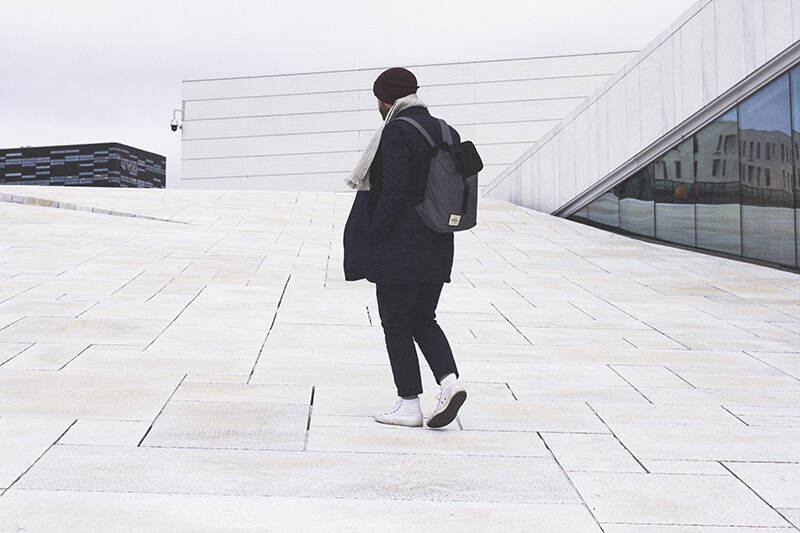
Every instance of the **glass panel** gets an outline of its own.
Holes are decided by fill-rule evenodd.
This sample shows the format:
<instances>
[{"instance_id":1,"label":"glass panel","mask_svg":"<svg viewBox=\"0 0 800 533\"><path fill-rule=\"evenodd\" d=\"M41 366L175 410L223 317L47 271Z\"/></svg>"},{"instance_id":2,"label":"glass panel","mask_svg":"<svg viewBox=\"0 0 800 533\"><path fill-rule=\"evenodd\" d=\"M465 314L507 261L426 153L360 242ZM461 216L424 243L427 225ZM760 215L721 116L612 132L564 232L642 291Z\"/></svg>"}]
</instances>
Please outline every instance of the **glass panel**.
<instances>
[{"instance_id":1,"label":"glass panel","mask_svg":"<svg viewBox=\"0 0 800 533\"><path fill-rule=\"evenodd\" d=\"M619 228L619 203L615 191L612 190L605 193L588 205L588 216L589 220L612 227Z\"/></svg>"},{"instance_id":2,"label":"glass panel","mask_svg":"<svg viewBox=\"0 0 800 533\"><path fill-rule=\"evenodd\" d=\"M690 138L671 150L661 158L655 161L654 166L655 230L656 238L689 246L695 246L695 197L697 193L695 188L694 141Z\"/></svg>"},{"instance_id":3,"label":"glass panel","mask_svg":"<svg viewBox=\"0 0 800 533\"><path fill-rule=\"evenodd\" d=\"M570 218L588 219L588 206L584 206L573 214Z\"/></svg>"},{"instance_id":4,"label":"glass panel","mask_svg":"<svg viewBox=\"0 0 800 533\"><path fill-rule=\"evenodd\" d=\"M696 232L698 247L739 255L742 253L741 240L740 196L738 154L738 135L737 112L733 109L704 128L695 135L697 150L694 157L697 165Z\"/></svg>"},{"instance_id":5,"label":"glass panel","mask_svg":"<svg viewBox=\"0 0 800 533\"><path fill-rule=\"evenodd\" d=\"M796 262L795 218L792 182L791 129L789 94L789 75L785 74L740 104L739 109L740 174L742 209L742 250L744 256L795 266Z\"/></svg>"},{"instance_id":6,"label":"glass panel","mask_svg":"<svg viewBox=\"0 0 800 533\"><path fill-rule=\"evenodd\" d=\"M796 260L798 265L800 265L800 66L791 71L791 87L792 129L792 142L794 165L794 174L793 178L794 186L795 233L796 243Z\"/></svg>"},{"instance_id":7,"label":"glass panel","mask_svg":"<svg viewBox=\"0 0 800 533\"><path fill-rule=\"evenodd\" d=\"M616 188L618 193L620 215L620 228L637 234L651 237L655 236L654 201L653 180L653 171L654 165L650 164L636 173Z\"/></svg>"}]
</instances>

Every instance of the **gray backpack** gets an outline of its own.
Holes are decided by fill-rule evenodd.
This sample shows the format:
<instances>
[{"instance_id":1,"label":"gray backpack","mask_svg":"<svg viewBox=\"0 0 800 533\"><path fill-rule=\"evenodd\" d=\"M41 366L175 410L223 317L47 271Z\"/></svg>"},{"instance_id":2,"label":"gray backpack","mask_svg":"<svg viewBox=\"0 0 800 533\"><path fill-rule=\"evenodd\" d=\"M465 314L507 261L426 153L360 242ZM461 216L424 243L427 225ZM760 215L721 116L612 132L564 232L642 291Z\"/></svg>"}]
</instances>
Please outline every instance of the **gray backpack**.
<instances>
[{"instance_id":1,"label":"gray backpack","mask_svg":"<svg viewBox=\"0 0 800 533\"><path fill-rule=\"evenodd\" d=\"M478 172L483 168L483 164L472 142L466 141L454 145L449 127L444 120L439 119L442 132L443 142L437 145L421 125L409 117L399 117L395 120L402 120L411 124L422 134L431 146L431 160L428 172L424 201L415 207L426 226L440 233L449 233L470 229L477 224L477 214Z\"/></svg>"}]
</instances>

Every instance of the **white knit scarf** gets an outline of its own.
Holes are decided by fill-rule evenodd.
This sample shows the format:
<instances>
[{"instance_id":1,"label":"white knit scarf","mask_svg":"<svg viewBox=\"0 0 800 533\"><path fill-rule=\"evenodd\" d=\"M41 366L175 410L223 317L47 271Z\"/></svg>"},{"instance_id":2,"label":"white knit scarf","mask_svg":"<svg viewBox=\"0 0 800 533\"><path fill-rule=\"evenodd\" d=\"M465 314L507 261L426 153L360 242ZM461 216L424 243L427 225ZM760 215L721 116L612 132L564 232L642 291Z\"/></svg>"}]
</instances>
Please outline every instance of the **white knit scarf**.
<instances>
[{"instance_id":1,"label":"white knit scarf","mask_svg":"<svg viewBox=\"0 0 800 533\"><path fill-rule=\"evenodd\" d=\"M384 127L390 121L401 111L410 107L418 106L427 108L426 104L419 99L416 94L411 94L395 101L390 110L384 122L376 131L366 148L356 166L349 177L345 178L345 182L350 188L358 190L370 190L370 179L369 170L378 149Z\"/></svg>"}]
</instances>

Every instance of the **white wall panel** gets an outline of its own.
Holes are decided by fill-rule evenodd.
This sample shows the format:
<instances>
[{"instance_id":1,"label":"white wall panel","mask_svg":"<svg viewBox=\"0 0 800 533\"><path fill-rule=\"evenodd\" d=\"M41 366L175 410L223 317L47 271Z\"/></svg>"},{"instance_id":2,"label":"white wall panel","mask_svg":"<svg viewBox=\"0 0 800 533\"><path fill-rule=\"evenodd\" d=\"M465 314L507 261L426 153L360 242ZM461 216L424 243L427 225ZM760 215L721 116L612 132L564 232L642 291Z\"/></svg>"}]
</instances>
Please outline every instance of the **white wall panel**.
<instances>
[{"instance_id":1,"label":"white wall panel","mask_svg":"<svg viewBox=\"0 0 800 533\"><path fill-rule=\"evenodd\" d=\"M359 100L358 93L354 91L334 93L257 97L194 101L186 103L186 113L195 119L218 118L226 118L246 116L261 116L349 111L359 110Z\"/></svg>"},{"instance_id":2,"label":"white wall panel","mask_svg":"<svg viewBox=\"0 0 800 533\"><path fill-rule=\"evenodd\" d=\"M474 84L475 78L476 63L470 63L442 64L433 65L415 66L409 67L414 73L421 87L428 87L436 85L450 85L468 82ZM379 73L369 78L369 84L371 88L371 85Z\"/></svg>"},{"instance_id":3,"label":"white wall panel","mask_svg":"<svg viewBox=\"0 0 800 533\"><path fill-rule=\"evenodd\" d=\"M182 160L208 158L214 158L244 156L248 155L248 138L227 138L225 139L205 139L186 141L182 142Z\"/></svg>"},{"instance_id":4,"label":"white wall panel","mask_svg":"<svg viewBox=\"0 0 800 533\"><path fill-rule=\"evenodd\" d=\"M344 182L345 177L349 174L332 172L321 175L308 174L304 175L268 176L250 176L246 178L240 189L253 190L298 191L316 191L323 190L337 192L351 191Z\"/></svg>"},{"instance_id":5,"label":"white wall panel","mask_svg":"<svg viewBox=\"0 0 800 533\"><path fill-rule=\"evenodd\" d=\"M495 81L499 79L524 79L554 77L561 77L590 74L605 74L609 75L620 69L634 54L624 53L615 53L613 54L604 54L577 56L558 56L546 58L537 58L524 60L501 61L480 63L476 64L476 82L489 81Z\"/></svg>"},{"instance_id":6,"label":"white wall panel","mask_svg":"<svg viewBox=\"0 0 800 533\"><path fill-rule=\"evenodd\" d=\"M529 149L530 145L526 143L508 144L481 144L476 145L482 159L493 162L495 164L500 164L509 165L515 161L523 154L525 150Z\"/></svg>"},{"instance_id":7,"label":"white wall panel","mask_svg":"<svg viewBox=\"0 0 800 533\"><path fill-rule=\"evenodd\" d=\"M515 122L492 124L478 124L474 125L474 136L468 137L462 133L462 137L471 139L476 143L507 143L528 142L532 144L553 128L558 123L557 119L538 122ZM465 131L466 127L460 126L459 132Z\"/></svg>"},{"instance_id":8,"label":"white wall panel","mask_svg":"<svg viewBox=\"0 0 800 533\"><path fill-rule=\"evenodd\" d=\"M232 94L243 96L249 95L249 90L250 78L230 78L226 79L204 80L196 80L184 81L182 85L183 99L185 101L204 99L224 98Z\"/></svg>"},{"instance_id":9,"label":"white wall panel","mask_svg":"<svg viewBox=\"0 0 800 533\"><path fill-rule=\"evenodd\" d=\"M763 0L743 0L743 9L744 15L743 19L745 55L745 71L753 71L759 65L764 63L766 57L765 44Z\"/></svg>"},{"instance_id":10,"label":"white wall panel","mask_svg":"<svg viewBox=\"0 0 800 533\"><path fill-rule=\"evenodd\" d=\"M252 117L245 119L230 119L237 122L244 122L246 126L245 135L281 135L311 132L329 132L358 130L360 122L360 112L343 112L337 113L294 115L266 117Z\"/></svg>"},{"instance_id":11,"label":"white wall panel","mask_svg":"<svg viewBox=\"0 0 800 533\"><path fill-rule=\"evenodd\" d=\"M232 94L239 96L264 96L298 94L304 94L318 92L332 92L352 90L359 87L359 76L357 71L340 71L336 72L323 72L303 74L266 76L249 78L250 82L245 93L224 93L215 97L228 97Z\"/></svg>"},{"instance_id":12,"label":"white wall panel","mask_svg":"<svg viewBox=\"0 0 800 533\"><path fill-rule=\"evenodd\" d=\"M183 120L181 133L182 137L182 141L189 141L199 139L212 139L236 137L245 137L249 134L247 124L247 118L239 119L217 120L212 121L202 120L204 121Z\"/></svg>"},{"instance_id":13,"label":"white wall panel","mask_svg":"<svg viewBox=\"0 0 800 533\"><path fill-rule=\"evenodd\" d=\"M703 9L700 14L702 33L701 32L702 55L703 83L703 106L709 103L718 96L717 63L716 42L716 4L712 3Z\"/></svg>"},{"instance_id":14,"label":"white wall panel","mask_svg":"<svg viewBox=\"0 0 800 533\"><path fill-rule=\"evenodd\" d=\"M241 157L239 158L213 159L203 159L187 160L182 162L182 173L187 179L198 178L213 178L242 177L247 176L247 157Z\"/></svg>"},{"instance_id":15,"label":"white wall panel","mask_svg":"<svg viewBox=\"0 0 800 533\"><path fill-rule=\"evenodd\" d=\"M683 103L683 79L684 69L682 63L682 34L679 28L670 40L671 46L670 70L673 86L673 108L674 120L679 120L683 115L684 104Z\"/></svg>"},{"instance_id":16,"label":"white wall panel","mask_svg":"<svg viewBox=\"0 0 800 533\"><path fill-rule=\"evenodd\" d=\"M573 153L574 163L575 187L576 191L582 191L589 183L590 168L589 163L589 137L590 133L589 122L589 113L582 113L574 120Z\"/></svg>"},{"instance_id":17,"label":"white wall panel","mask_svg":"<svg viewBox=\"0 0 800 533\"><path fill-rule=\"evenodd\" d=\"M639 74L641 70L634 68L628 74L621 83L625 84L625 100L626 134L627 146L635 149L641 146L642 138L640 117L641 111L640 84Z\"/></svg>"},{"instance_id":18,"label":"white wall panel","mask_svg":"<svg viewBox=\"0 0 800 533\"><path fill-rule=\"evenodd\" d=\"M538 79L495 82L488 82L471 85L474 89L474 103L492 102L545 99L586 98L607 79L608 75L589 75L577 77Z\"/></svg>"},{"instance_id":19,"label":"white wall panel","mask_svg":"<svg viewBox=\"0 0 800 533\"><path fill-rule=\"evenodd\" d=\"M253 136L248 137L247 155L255 156L291 153L295 154L321 152L359 151L359 132L354 131L346 132L322 133L308 133L284 136L285 135L259 137Z\"/></svg>"},{"instance_id":20,"label":"white wall panel","mask_svg":"<svg viewBox=\"0 0 800 533\"><path fill-rule=\"evenodd\" d=\"M531 163L530 158L519 167L520 177L520 196L519 205L531 205L533 197L532 190L532 184Z\"/></svg>"},{"instance_id":21,"label":"white wall panel","mask_svg":"<svg viewBox=\"0 0 800 533\"><path fill-rule=\"evenodd\" d=\"M483 170L479 174L479 186L483 186L487 184L493 180L509 167L507 164L488 164L484 160L484 166Z\"/></svg>"},{"instance_id":22,"label":"white wall panel","mask_svg":"<svg viewBox=\"0 0 800 533\"><path fill-rule=\"evenodd\" d=\"M271 175L318 174L328 172L349 172L355 165L360 154L356 152L342 152L338 153L316 154L294 154L263 156L250 157L246 159L246 175Z\"/></svg>"},{"instance_id":23,"label":"white wall panel","mask_svg":"<svg viewBox=\"0 0 800 533\"><path fill-rule=\"evenodd\" d=\"M642 143L646 145L652 143L664 133L664 115L662 107L662 73L660 61L660 54L655 50L640 63L640 90Z\"/></svg>"},{"instance_id":24,"label":"white wall panel","mask_svg":"<svg viewBox=\"0 0 800 533\"><path fill-rule=\"evenodd\" d=\"M681 69L680 84L675 88L681 92L681 104L679 108L679 117L685 117L690 116L702 108L704 103L703 74L703 54L697 52L702 49L702 19L699 15L690 19L679 32L680 50L676 67Z\"/></svg>"},{"instance_id":25,"label":"white wall panel","mask_svg":"<svg viewBox=\"0 0 800 533\"><path fill-rule=\"evenodd\" d=\"M744 1L715 2L716 26L717 82L717 95L724 93L731 88L739 81L744 78L746 71L746 58L745 41L746 37L744 29ZM750 43L752 47L752 34L750 34Z\"/></svg>"},{"instance_id":26,"label":"white wall panel","mask_svg":"<svg viewBox=\"0 0 800 533\"><path fill-rule=\"evenodd\" d=\"M791 9L792 31L792 42L800 40L800 0L791 0Z\"/></svg>"},{"instance_id":27,"label":"white wall panel","mask_svg":"<svg viewBox=\"0 0 800 533\"><path fill-rule=\"evenodd\" d=\"M455 105L473 105L476 101L476 95L475 84L470 83L469 84L449 85L424 87L420 87L417 94L428 106ZM371 98L369 101L370 108L375 108L376 99L370 91Z\"/></svg>"},{"instance_id":28,"label":"white wall panel","mask_svg":"<svg viewBox=\"0 0 800 533\"><path fill-rule=\"evenodd\" d=\"M541 205L549 207L555 203L557 182L558 176L554 171L555 167L554 161L555 157L554 148L555 141L552 139L545 143L538 152L539 156L540 188Z\"/></svg>"},{"instance_id":29,"label":"white wall panel","mask_svg":"<svg viewBox=\"0 0 800 533\"><path fill-rule=\"evenodd\" d=\"M558 145L558 170L559 174L558 187L558 202L564 202L574 197L576 193L576 174L575 151L575 122L571 122L562 130L557 139Z\"/></svg>"},{"instance_id":30,"label":"white wall panel","mask_svg":"<svg viewBox=\"0 0 800 533\"><path fill-rule=\"evenodd\" d=\"M674 39L670 39L661 44L658 50L661 72L661 105L663 121L661 134L672 129L677 124L675 93L675 78L673 69L674 63L673 54L674 44Z\"/></svg>"},{"instance_id":31,"label":"white wall panel","mask_svg":"<svg viewBox=\"0 0 800 533\"><path fill-rule=\"evenodd\" d=\"M792 0L763 0L764 7L765 31L765 44L766 58L770 58L775 56L790 46L793 42L792 17L787 15L792 13L793 8L792 4Z\"/></svg>"},{"instance_id":32,"label":"white wall panel","mask_svg":"<svg viewBox=\"0 0 800 533\"><path fill-rule=\"evenodd\" d=\"M585 114L587 118L588 128L588 150L589 178L593 182L600 177L599 135L599 128L598 105L595 100L586 110Z\"/></svg>"},{"instance_id":33,"label":"white wall panel","mask_svg":"<svg viewBox=\"0 0 800 533\"><path fill-rule=\"evenodd\" d=\"M609 143L610 141L608 129L608 102L606 98L601 98L596 102L598 121L598 171L599 175L604 175L610 170L609 165Z\"/></svg>"},{"instance_id":34,"label":"white wall panel","mask_svg":"<svg viewBox=\"0 0 800 533\"><path fill-rule=\"evenodd\" d=\"M542 179L542 175L539 164L540 158L540 152L538 150L527 160L530 161L531 177L531 185L532 199L530 207L537 210L541 210L540 208L542 201L542 197L540 187L540 183Z\"/></svg>"},{"instance_id":35,"label":"white wall panel","mask_svg":"<svg viewBox=\"0 0 800 533\"><path fill-rule=\"evenodd\" d=\"M203 158L222 158L226 157L268 155L286 153L330 152L359 150L358 137L358 132L340 132L336 133L316 133L292 135L282 135L255 137L255 136L235 138L187 140L182 144L182 155L184 160Z\"/></svg>"},{"instance_id":36,"label":"white wall panel","mask_svg":"<svg viewBox=\"0 0 800 533\"><path fill-rule=\"evenodd\" d=\"M627 149L627 124L626 120L627 110L625 89L626 85L624 80L619 80L621 81L609 88L606 96L608 119L607 118L608 153L611 161L622 161L626 159Z\"/></svg>"},{"instance_id":37,"label":"white wall panel","mask_svg":"<svg viewBox=\"0 0 800 533\"><path fill-rule=\"evenodd\" d=\"M189 177L183 177L183 184L186 188L212 190L247 190L247 177L208 178L196 179Z\"/></svg>"}]
</instances>

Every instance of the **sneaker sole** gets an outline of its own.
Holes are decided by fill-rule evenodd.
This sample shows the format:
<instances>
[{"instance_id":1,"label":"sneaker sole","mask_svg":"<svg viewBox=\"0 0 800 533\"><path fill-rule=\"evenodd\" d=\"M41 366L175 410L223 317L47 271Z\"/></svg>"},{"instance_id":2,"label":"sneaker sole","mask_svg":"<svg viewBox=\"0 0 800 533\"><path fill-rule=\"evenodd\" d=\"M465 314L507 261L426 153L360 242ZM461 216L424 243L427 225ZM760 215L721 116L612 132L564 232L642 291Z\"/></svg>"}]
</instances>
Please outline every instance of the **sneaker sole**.
<instances>
[{"instance_id":1,"label":"sneaker sole","mask_svg":"<svg viewBox=\"0 0 800 533\"><path fill-rule=\"evenodd\" d=\"M465 401L467 396L466 391L462 390L454 393L447 406L441 413L432 416L428 421L427 426L430 428L441 428L453 422L457 415L458 411Z\"/></svg>"},{"instance_id":2,"label":"sneaker sole","mask_svg":"<svg viewBox=\"0 0 800 533\"><path fill-rule=\"evenodd\" d=\"M409 421L394 421L387 419L382 419L376 416L374 419L376 422L387 425L399 426L410 427L422 427L423 424L422 420L414 421L413 422Z\"/></svg>"}]
</instances>

